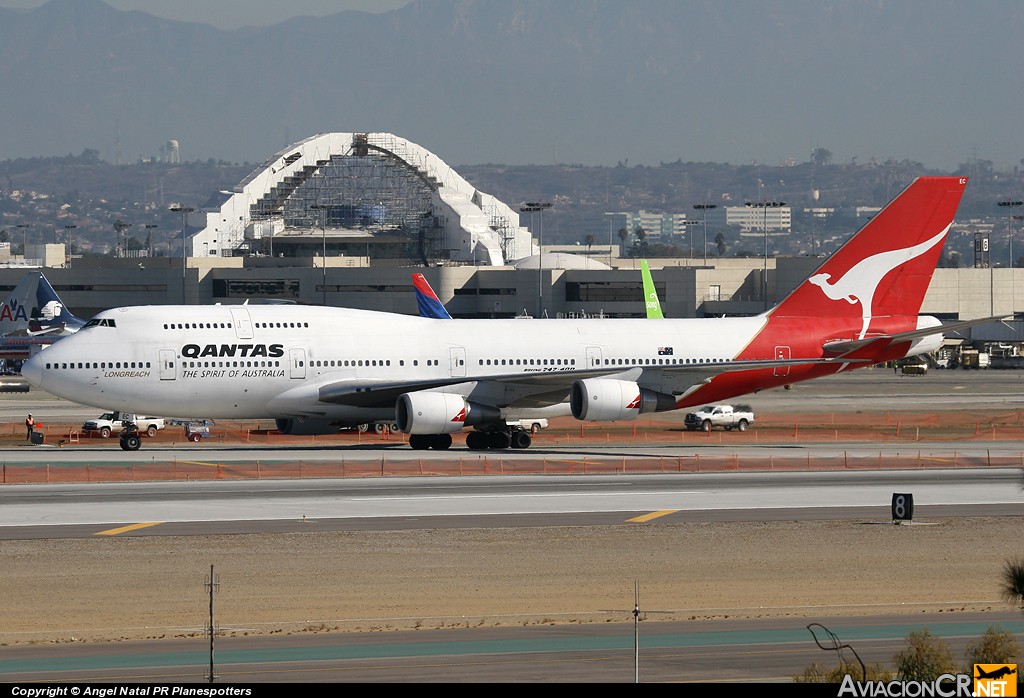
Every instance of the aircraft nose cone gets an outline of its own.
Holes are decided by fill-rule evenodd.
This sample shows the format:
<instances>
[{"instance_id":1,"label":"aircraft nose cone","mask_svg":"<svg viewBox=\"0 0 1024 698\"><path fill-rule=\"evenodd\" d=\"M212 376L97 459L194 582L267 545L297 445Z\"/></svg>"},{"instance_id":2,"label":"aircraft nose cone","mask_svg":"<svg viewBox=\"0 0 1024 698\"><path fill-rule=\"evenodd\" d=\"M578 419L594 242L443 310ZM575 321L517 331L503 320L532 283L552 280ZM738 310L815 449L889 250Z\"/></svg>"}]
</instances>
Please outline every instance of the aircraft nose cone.
<instances>
[{"instance_id":1,"label":"aircraft nose cone","mask_svg":"<svg viewBox=\"0 0 1024 698\"><path fill-rule=\"evenodd\" d=\"M41 388L43 373L43 363L41 354L36 354L23 363L21 373L23 378L29 382L33 386L37 388Z\"/></svg>"}]
</instances>

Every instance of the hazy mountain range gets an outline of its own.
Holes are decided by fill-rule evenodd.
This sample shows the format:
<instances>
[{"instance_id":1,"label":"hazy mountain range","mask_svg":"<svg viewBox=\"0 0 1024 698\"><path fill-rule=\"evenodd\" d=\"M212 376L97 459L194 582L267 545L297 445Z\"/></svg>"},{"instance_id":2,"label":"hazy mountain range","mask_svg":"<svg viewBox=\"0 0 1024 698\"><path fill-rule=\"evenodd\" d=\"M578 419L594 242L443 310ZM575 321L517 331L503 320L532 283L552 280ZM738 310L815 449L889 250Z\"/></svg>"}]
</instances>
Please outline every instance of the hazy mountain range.
<instances>
[{"instance_id":1,"label":"hazy mountain range","mask_svg":"<svg viewBox=\"0 0 1024 698\"><path fill-rule=\"evenodd\" d=\"M156 155L168 138L180 141L182 158L259 162L294 140L322 131L390 131L419 143L452 164L499 162L508 164L710 162L804 162L815 147L831 150L836 160L907 159L950 170L972 158L990 159L999 167L1013 167L1022 159L1020 66L1024 64L1024 3L1008 0L848 0L417 0L398 10L379 14L344 12L323 18L299 18L265 28L230 31L113 9L99 0L53 0L34 10L0 10L0 159L96 150L111 163Z\"/></svg>"}]
</instances>

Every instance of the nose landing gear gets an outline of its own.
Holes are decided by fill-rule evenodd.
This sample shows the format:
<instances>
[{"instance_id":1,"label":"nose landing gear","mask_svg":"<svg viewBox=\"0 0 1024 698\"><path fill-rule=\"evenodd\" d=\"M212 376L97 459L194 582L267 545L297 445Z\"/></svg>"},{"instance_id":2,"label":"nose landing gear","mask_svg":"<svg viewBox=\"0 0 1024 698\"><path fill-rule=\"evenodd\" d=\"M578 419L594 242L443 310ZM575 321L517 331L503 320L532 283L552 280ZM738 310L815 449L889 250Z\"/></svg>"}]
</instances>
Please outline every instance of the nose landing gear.
<instances>
[{"instance_id":1,"label":"nose landing gear","mask_svg":"<svg viewBox=\"0 0 1024 698\"><path fill-rule=\"evenodd\" d=\"M119 437L120 449L127 451L137 451L141 446L141 438L139 435L137 425L133 422L124 422L124 427Z\"/></svg>"}]
</instances>

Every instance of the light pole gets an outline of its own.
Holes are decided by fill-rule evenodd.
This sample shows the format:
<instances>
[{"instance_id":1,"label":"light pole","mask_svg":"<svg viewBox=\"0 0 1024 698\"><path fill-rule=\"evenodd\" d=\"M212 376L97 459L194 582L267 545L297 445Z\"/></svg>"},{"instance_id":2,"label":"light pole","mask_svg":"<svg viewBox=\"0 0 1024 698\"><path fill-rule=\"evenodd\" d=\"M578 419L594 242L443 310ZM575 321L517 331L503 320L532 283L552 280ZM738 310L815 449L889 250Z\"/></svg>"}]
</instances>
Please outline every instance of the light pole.
<instances>
[{"instance_id":1,"label":"light pole","mask_svg":"<svg viewBox=\"0 0 1024 698\"><path fill-rule=\"evenodd\" d=\"M131 227L132 224L124 222L119 219L114 223L114 227L117 234L117 245L121 252L120 257L125 258L127 257L127 229ZM124 243L122 247L122 237L124 241Z\"/></svg>"},{"instance_id":2,"label":"light pole","mask_svg":"<svg viewBox=\"0 0 1024 698\"><path fill-rule=\"evenodd\" d=\"M997 202L998 206L1007 208L1008 218L1008 268L1012 269L1014 265L1012 250L1012 209L1024 205L1024 201L1018 200L1005 200Z\"/></svg>"},{"instance_id":3,"label":"light pole","mask_svg":"<svg viewBox=\"0 0 1024 698\"><path fill-rule=\"evenodd\" d=\"M691 261L687 263L692 263L693 253L692 226L697 225L699 221L691 220L684 220L680 222L686 228L686 232L689 243L689 258Z\"/></svg>"},{"instance_id":4,"label":"light pole","mask_svg":"<svg viewBox=\"0 0 1024 698\"><path fill-rule=\"evenodd\" d=\"M315 210L322 211L321 217L322 229L323 256L322 261L322 273L323 305L327 306L326 268L326 215L329 205L313 204L309 207ZM367 255L367 263L369 263L369 255Z\"/></svg>"},{"instance_id":5,"label":"light pole","mask_svg":"<svg viewBox=\"0 0 1024 698\"><path fill-rule=\"evenodd\" d=\"M520 211L531 213L531 231L532 233L533 212L540 212L540 222L538 240L539 255L538 260L538 319L542 317L543 313L543 211L552 206L552 203L544 202L523 202L520 207Z\"/></svg>"},{"instance_id":6,"label":"light pole","mask_svg":"<svg viewBox=\"0 0 1024 698\"><path fill-rule=\"evenodd\" d=\"M613 220L610 216L626 216L629 214L625 212L605 212L604 215L609 217L609 259L608 264L610 268L612 265L613 234Z\"/></svg>"},{"instance_id":7,"label":"light pole","mask_svg":"<svg viewBox=\"0 0 1024 698\"><path fill-rule=\"evenodd\" d=\"M65 267L69 266L70 255L71 249L70 251L71 230L77 228L77 225L73 224L68 224L64 226L65 232L65 244L66 248L65 253ZM56 229L55 234L56 236Z\"/></svg>"},{"instance_id":8,"label":"light pole","mask_svg":"<svg viewBox=\"0 0 1024 698\"><path fill-rule=\"evenodd\" d=\"M23 235L23 248L22 255L23 259L27 259L27 230L32 224L22 223L24 224L17 224L16 227L22 229Z\"/></svg>"},{"instance_id":9,"label":"light pole","mask_svg":"<svg viewBox=\"0 0 1024 698\"><path fill-rule=\"evenodd\" d=\"M147 231L147 240L146 242L149 256L152 257L154 256L154 252L153 248L152 237L153 230L159 226L156 224L146 224L145 227Z\"/></svg>"},{"instance_id":10,"label":"light pole","mask_svg":"<svg viewBox=\"0 0 1024 698\"><path fill-rule=\"evenodd\" d=\"M704 204L694 204L693 208L702 212L704 233L704 247L703 254L705 267L707 264L707 227L706 220L707 210L718 208L716 204L702 203Z\"/></svg>"},{"instance_id":11,"label":"light pole","mask_svg":"<svg viewBox=\"0 0 1024 698\"><path fill-rule=\"evenodd\" d=\"M752 208L761 208L763 212L764 253L763 278L763 289L764 310L767 311L768 307L768 285L767 281L768 277L767 265L768 255L768 237L767 214L768 208L778 208L786 205L785 202L777 201L762 201L758 202L747 202L745 205Z\"/></svg>"},{"instance_id":12,"label":"light pole","mask_svg":"<svg viewBox=\"0 0 1024 698\"><path fill-rule=\"evenodd\" d=\"M187 262L185 238L186 218L187 214L196 210L192 207L185 207L178 204L169 208L173 212L179 212L181 215L181 230L182 252L182 301L183 305L187 303L186 296L186 270Z\"/></svg>"}]
</instances>

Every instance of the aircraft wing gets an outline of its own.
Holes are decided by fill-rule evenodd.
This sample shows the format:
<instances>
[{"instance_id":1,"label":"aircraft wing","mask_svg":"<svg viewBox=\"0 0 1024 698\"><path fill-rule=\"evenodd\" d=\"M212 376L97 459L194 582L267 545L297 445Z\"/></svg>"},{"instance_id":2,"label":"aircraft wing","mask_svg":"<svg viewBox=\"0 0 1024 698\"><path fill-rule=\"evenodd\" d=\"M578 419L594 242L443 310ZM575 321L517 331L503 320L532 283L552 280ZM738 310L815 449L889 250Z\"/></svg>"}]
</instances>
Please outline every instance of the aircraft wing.
<instances>
[{"instance_id":1,"label":"aircraft wing","mask_svg":"<svg viewBox=\"0 0 1024 698\"><path fill-rule=\"evenodd\" d=\"M879 351L892 344L911 341L930 336L960 331L975 326L1006 319L1010 316L1002 315L964 321L893 334L879 335L853 340L839 340L828 342L822 346L825 353L836 356L859 352L869 346L875 351Z\"/></svg>"},{"instance_id":2,"label":"aircraft wing","mask_svg":"<svg viewBox=\"0 0 1024 698\"><path fill-rule=\"evenodd\" d=\"M326 383L319 387L319 401L326 403L359 407L382 408L392 406L400 395L411 392L432 391L455 393L494 407L540 407L560 403L566 399L574 382L584 378L611 377L634 381L643 387L681 396L710 381L714 376L730 372L783 367L829 364L839 365L871 360L845 357L841 358L816 358L777 360L740 360L678 365L602 367L598 369L550 371L539 373L519 373L488 377L482 380L456 376L440 379L394 383L383 382L368 386L365 381L339 381Z\"/></svg>"}]
</instances>

